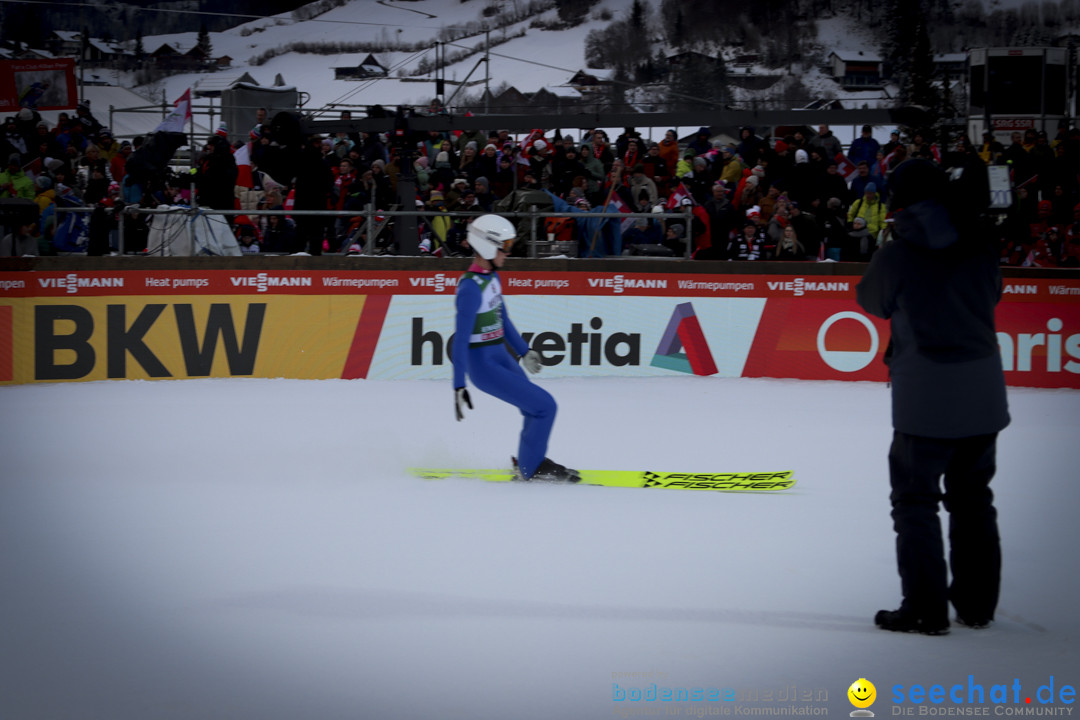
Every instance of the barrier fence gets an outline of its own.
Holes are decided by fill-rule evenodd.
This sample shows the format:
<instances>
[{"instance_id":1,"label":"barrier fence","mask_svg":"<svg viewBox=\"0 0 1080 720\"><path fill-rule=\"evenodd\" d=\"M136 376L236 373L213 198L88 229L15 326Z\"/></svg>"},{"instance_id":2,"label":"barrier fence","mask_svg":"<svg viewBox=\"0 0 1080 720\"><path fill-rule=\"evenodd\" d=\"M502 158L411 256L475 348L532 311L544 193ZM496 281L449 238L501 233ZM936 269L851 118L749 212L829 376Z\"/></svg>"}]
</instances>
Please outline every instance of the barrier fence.
<instances>
[{"instance_id":1,"label":"barrier fence","mask_svg":"<svg viewBox=\"0 0 1080 720\"><path fill-rule=\"evenodd\" d=\"M376 255L379 235L386 229L386 224L377 222L378 218L414 217L428 219L437 216L461 219L478 217L485 212L435 212L428 210L378 210L371 204L362 211L348 210L267 210L217 209L195 206L162 206L151 208L127 206L116 214L118 226L117 248L120 255L125 253L126 224L139 215L164 215L193 217L202 216L236 217L244 215L252 217L275 215L287 217L363 218L367 228L376 228L376 232L368 232L362 255ZM693 216L689 210L680 212L591 212L587 213L541 212L534 206L528 211L499 211L498 214L513 220L524 219L529 220L528 257L536 258L565 253L570 249L547 237L547 233L538 227L543 220L554 217L581 220L597 218L622 221L640 218L652 220L682 220L683 234L680 239L686 249L680 259L690 259L692 251L691 231ZM66 207L56 206L57 213L93 213L94 207ZM162 245L156 248L147 248L147 255L166 255L168 248ZM338 254L346 254L350 243L342 242ZM187 245L191 245L191 228L189 224L186 229L189 234ZM594 238L589 238L585 245L594 245ZM575 252L578 241L573 241Z\"/></svg>"}]
</instances>

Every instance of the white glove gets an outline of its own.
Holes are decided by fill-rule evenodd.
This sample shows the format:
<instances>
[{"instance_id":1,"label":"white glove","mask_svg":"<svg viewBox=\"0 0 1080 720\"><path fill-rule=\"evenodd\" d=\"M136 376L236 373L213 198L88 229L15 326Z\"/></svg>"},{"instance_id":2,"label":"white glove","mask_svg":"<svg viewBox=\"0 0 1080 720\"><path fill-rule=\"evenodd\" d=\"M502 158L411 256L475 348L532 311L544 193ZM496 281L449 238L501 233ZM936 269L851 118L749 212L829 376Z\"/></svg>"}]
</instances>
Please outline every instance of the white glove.
<instances>
[{"instance_id":1,"label":"white glove","mask_svg":"<svg viewBox=\"0 0 1080 720\"><path fill-rule=\"evenodd\" d=\"M466 388L463 387L459 388L455 388L455 410L456 418L459 422L464 419L464 409L466 405L471 410L473 408L469 394Z\"/></svg>"},{"instance_id":2,"label":"white glove","mask_svg":"<svg viewBox=\"0 0 1080 720\"><path fill-rule=\"evenodd\" d=\"M531 374L538 374L542 368L542 357L538 351L530 349L522 357L521 362L524 368Z\"/></svg>"}]
</instances>

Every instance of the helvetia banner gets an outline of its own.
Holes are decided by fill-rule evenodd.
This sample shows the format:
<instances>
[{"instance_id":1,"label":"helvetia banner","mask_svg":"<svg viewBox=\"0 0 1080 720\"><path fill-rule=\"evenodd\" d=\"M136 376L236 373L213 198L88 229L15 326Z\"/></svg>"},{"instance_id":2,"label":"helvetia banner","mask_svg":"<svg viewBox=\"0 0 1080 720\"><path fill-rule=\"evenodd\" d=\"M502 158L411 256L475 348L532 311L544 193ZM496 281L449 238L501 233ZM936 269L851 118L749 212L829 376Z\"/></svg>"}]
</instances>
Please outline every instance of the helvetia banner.
<instances>
[{"instance_id":1,"label":"helvetia banner","mask_svg":"<svg viewBox=\"0 0 1080 720\"><path fill-rule=\"evenodd\" d=\"M457 274L437 271L236 271L11 272L0 275L0 383L217 377L449 379ZM886 381L888 373L882 360L889 338L889 323L863 313L854 300L858 276L705 275L566 272L502 273L510 316L520 331L544 357L544 377L627 376L769 377L826 380ZM1080 280L1007 280L997 317L999 346L1008 383L1019 386L1080 388Z\"/></svg>"}]
</instances>

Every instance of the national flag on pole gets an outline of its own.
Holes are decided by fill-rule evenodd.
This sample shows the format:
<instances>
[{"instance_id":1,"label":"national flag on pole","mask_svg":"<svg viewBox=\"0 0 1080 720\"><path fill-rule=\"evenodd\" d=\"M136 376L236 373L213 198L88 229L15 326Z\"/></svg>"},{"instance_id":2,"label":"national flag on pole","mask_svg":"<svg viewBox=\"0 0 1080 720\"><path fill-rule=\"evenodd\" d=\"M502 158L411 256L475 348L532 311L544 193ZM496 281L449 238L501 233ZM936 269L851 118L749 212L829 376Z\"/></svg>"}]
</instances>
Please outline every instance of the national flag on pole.
<instances>
[{"instance_id":1,"label":"national flag on pole","mask_svg":"<svg viewBox=\"0 0 1080 720\"><path fill-rule=\"evenodd\" d=\"M236 150L234 154L234 158L238 171L236 183L237 185L249 188L254 187L254 182L251 159L251 144L249 141Z\"/></svg>"},{"instance_id":2,"label":"national flag on pole","mask_svg":"<svg viewBox=\"0 0 1080 720\"><path fill-rule=\"evenodd\" d=\"M191 90L189 87L182 96L176 100L174 110L156 127L155 132L177 132L182 133L186 132L186 126L192 117L191 106Z\"/></svg>"},{"instance_id":3,"label":"national flag on pole","mask_svg":"<svg viewBox=\"0 0 1080 720\"><path fill-rule=\"evenodd\" d=\"M613 193L610 205L616 208L619 212L628 213L632 211L620 197L617 193ZM628 231L634 224L635 220L634 218L627 218L621 222L621 231L624 232Z\"/></svg>"},{"instance_id":4,"label":"national flag on pole","mask_svg":"<svg viewBox=\"0 0 1080 720\"><path fill-rule=\"evenodd\" d=\"M680 182L678 186L672 191L667 201L665 206L667 210L676 209L681 206L683 198L690 198L693 203L693 197L687 188L686 188L684 183Z\"/></svg>"},{"instance_id":5,"label":"national flag on pole","mask_svg":"<svg viewBox=\"0 0 1080 720\"><path fill-rule=\"evenodd\" d=\"M857 167L842 153L838 153L834 159L837 164L839 174L843 177L846 182L850 183L852 179L857 173Z\"/></svg>"}]
</instances>

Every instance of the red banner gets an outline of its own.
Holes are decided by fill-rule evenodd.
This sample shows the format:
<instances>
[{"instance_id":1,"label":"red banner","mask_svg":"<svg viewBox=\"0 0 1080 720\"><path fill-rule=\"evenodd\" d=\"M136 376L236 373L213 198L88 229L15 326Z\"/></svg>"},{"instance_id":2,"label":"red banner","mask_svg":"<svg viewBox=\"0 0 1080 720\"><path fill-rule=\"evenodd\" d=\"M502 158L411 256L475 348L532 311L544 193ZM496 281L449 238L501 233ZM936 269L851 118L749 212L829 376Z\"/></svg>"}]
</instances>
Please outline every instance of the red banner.
<instances>
[{"instance_id":1,"label":"red banner","mask_svg":"<svg viewBox=\"0 0 1080 720\"><path fill-rule=\"evenodd\" d=\"M669 273L521 272L503 272L504 292L544 300L536 312L549 318L564 312L566 299L573 303L574 312L597 312L597 318L618 308L634 307L626 332L651 332L647 313L658 312L666 319L671 312L664 301L693 301L705 322L677 323L672 332L682 345L663 354L681 362L679 352L702 361L737 342L746 360L731 372L745 376L825 380L885 381L888 375L882 359L889 341L890 323L865 314L854 300L859 276L721 275ZM140 270L136 271L8 272L0 274L0 382L12 382L14 361L29 352L30 310L37 299L48 305L97 307L95 298L173 298L173 302L190 303L191 298L237 298L238 302L274 303L268 327L286 310L296 315L318 300L346 304L369 298L361 318L349 320L351 331L363 328L338 344L349 351L347 373L362 378L386 335L387 312L403 303L400 318L418 318L430 324L451 305L429 304L420 296L452 298L461 272L455 271ZM1080 279L1006 278L997 315L998 340L1008 383L1013 386L1080 388ZM628 370L612 365L611 374L625 374Z\"/></svg>"},{"instance_id":2,"label":"red banner","mask_svg":"<svg viewBox=\"0 0 1080 720\"><path fill-rule=\"evenodd\" d=\"M40 110L50 110L71 109L77 106L77 89L74 72L75 61L72 57L34 60L0 60L0 112L15 112L24 107Z\"/></svg>"}]
</instances>

